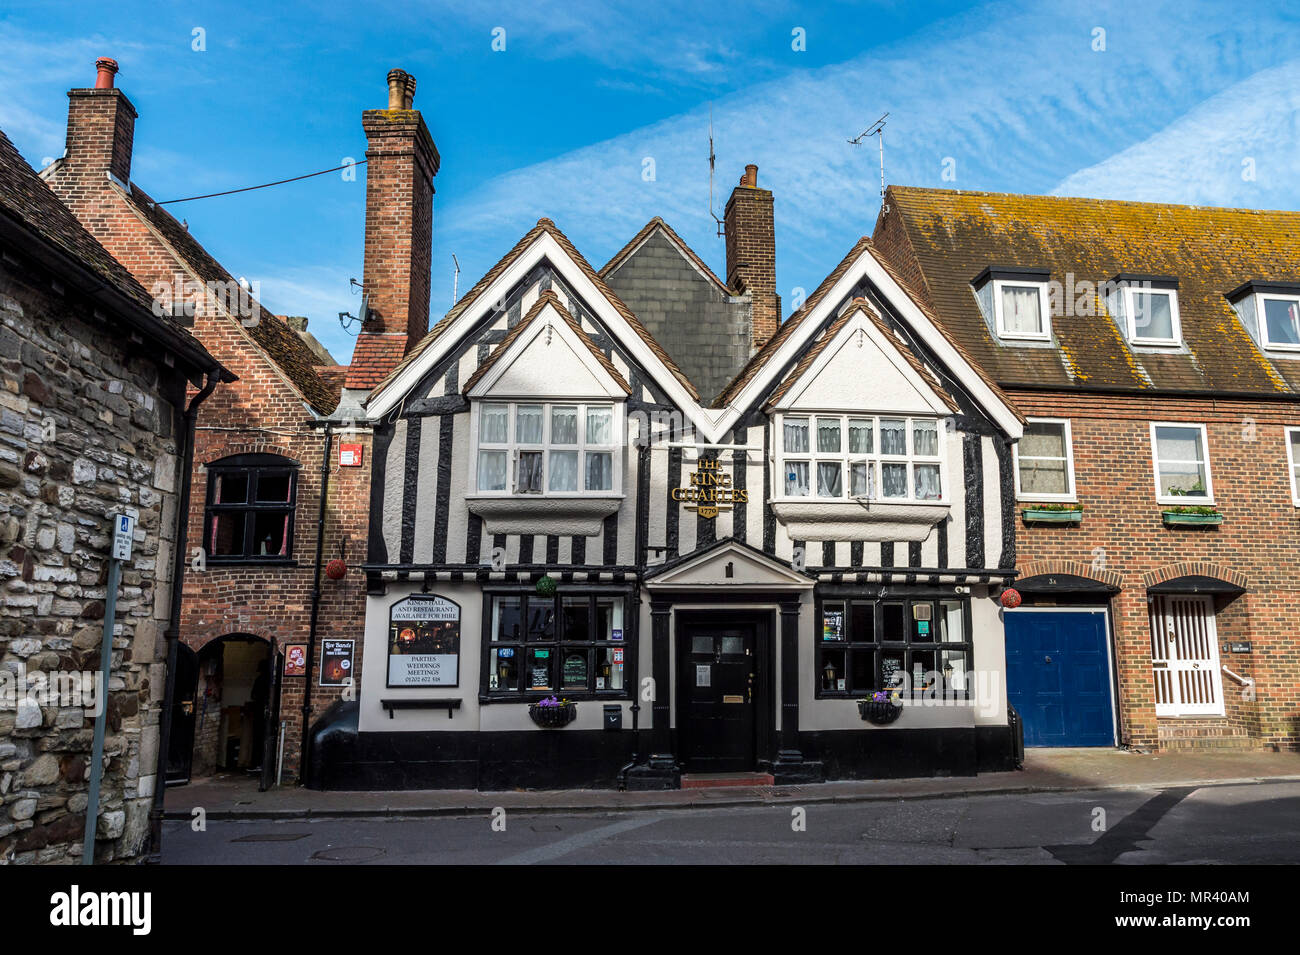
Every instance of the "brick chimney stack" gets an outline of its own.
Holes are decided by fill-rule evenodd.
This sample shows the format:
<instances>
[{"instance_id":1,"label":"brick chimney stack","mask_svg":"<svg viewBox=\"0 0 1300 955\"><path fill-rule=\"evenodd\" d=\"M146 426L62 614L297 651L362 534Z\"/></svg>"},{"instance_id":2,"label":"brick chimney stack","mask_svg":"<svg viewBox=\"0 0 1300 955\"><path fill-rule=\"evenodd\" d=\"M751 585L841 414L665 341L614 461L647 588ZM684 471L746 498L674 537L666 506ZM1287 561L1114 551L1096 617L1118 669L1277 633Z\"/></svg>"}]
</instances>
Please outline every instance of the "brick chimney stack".
<instances>
[{"instance_id":1,"label":"brick chimney stack","mask_svg":"<svg viewBox=\"0 0 1300 955\"><path fill-rule=\"evenodd\" d=\"M394 69L388 73L388 109L363 111L362 124L368 140L364 266L364 293L368 298L367 316L358 336L345 387L367 390L379 383L428 330L432 228L433 179L439 168L440 156L420 112L412 109L417 80L402 70Z\"/></svg>"},{"instance_id":2,"label":"brick chimney stack","mask_svg":"<svg viewBox=\"0 0 1300 955\"><path fill-rule=\"evenodd\" d=\"M93 177L101 180L109 173L123 183L129 183L134 129L137 112L125 94L114 87L114 78L119 66L115 60L106 57L96 60L97 75L94 89L70 89L66 152L60 172L76 177Z\"/></svg>"},{"instance_id":3,"label":"brick chimney stack","mask_svg":"<svg viewBox=\"0 0 1300 955\"><path fill-rule=\"evenodd\" d=\"M781 319L781 301L776 292L775 265L774 207L773 192L757 187L757 165L749 164L726 204L724 218L726 257L726 281L729 286L750 292L752 300L752 348L757 351L776 331Z\"/></svg>"}]
</instances>

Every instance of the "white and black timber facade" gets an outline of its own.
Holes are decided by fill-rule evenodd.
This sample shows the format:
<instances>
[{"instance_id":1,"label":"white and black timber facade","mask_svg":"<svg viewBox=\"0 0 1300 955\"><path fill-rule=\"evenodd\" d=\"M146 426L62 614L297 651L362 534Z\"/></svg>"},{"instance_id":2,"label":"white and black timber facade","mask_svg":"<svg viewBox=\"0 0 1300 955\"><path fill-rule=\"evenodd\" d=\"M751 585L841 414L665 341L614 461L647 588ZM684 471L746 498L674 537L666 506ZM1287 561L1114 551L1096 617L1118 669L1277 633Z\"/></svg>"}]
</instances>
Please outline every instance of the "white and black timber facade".
<instances>
[{"instance_id":1,"label":"white and black timber facade","mask_svg":"<svg viewBox=\"0 0 1300 955\"><path fill-rule=\"evenodd\" d=\"M704 301L732 355L735 335L750 335L752 291L724 284L658 219L598 274L549 220L542 219L434 328L367 400L374 440L364 660L358 697L318 724L313 741L311 784L329 788L674 787L684 772L759 772L782 782L911 775L958 775L1011 765L1016 738L1007 716L1000 592L1014 578L1012 448L1023 422L998 390L941 331L864 239L736 372L718 397L704 396L658 342L664 322L704 322ZM886 726L867 721L858 702L887 687L900 688L901 716ZM676 305L643 322L616 289L649 313L657 281L674 284ZM681 250L680 268L664 268L664 247ZM652 253L656 268L636 270L637 256Z\"/></svg>"}]
</instances>

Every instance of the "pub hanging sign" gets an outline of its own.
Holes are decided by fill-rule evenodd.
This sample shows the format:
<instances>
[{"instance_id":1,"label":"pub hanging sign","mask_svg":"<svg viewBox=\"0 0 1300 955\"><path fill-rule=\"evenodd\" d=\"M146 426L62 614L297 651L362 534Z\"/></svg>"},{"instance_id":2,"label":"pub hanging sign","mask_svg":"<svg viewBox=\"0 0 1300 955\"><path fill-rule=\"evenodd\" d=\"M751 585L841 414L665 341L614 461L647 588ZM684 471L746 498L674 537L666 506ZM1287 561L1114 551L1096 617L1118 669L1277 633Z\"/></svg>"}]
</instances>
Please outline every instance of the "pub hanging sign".
<instances>
[{"instance_id":1,"label":"pub hanging sign","mask_svg":"<svg viewBox=\"0 0 1300 955\"><path fill-rule=\"evenodd\" d=\"M390 609L387 687L458 687L461 613L458 603L437 596L414 595L393 604Z\"/></svg>"},{"instance_id":2,"label":"pub hanging sign","mask_svg":"<svg viewBox=\"0 0 1300 955\"><path fill-rule=\"evenodd\" d=\"M715 518L720 511L731 510L735 503L746 503L748 499L747 489L733 488L731 475L724 470L716 458L702 457L697 461L696 470L690 474L688 486L674 488L671 493L673 500L684 503L687 510L695 510L703 518Z\"/></svg>"}]
</instances>

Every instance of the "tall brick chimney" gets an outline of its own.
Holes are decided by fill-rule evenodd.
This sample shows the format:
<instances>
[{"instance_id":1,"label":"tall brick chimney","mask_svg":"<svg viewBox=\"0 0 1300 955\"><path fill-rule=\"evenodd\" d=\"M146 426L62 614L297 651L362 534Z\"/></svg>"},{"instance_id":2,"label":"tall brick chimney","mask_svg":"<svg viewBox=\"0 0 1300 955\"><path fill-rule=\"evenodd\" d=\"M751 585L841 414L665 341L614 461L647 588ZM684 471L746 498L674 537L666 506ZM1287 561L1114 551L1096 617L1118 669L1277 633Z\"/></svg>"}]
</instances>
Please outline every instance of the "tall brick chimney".
<instances>
[{"instance_id":1,"label":"tall brick chimney","mask_svg":"<svg viewBox=\"0 0 1300 955\"><path fill-rule=\"evenodd\" d=\"M776 332L781 316L781 298L776 293L775 262L774 209L773 193L757 186L757 165L750 164L726 204L724 216L726 255L726 281L729 286L748 291L752 299L752 348L757 350Z\"/></svg>"},{"instance_id":2,"label":"tall brick chimney","mask_svg":"<svg viewBox=\"0 0 1300 955\"><path fill-rule=\"evenodd\" d=\"M368 299L368 312L357 339L345 387L368 390L380 382L428 330L432 228L433 179L439 168L440 156L420 112L412 108L417 80L402 70L394 69L388 75L388 109L363 111L362 124L368 140L364 266L364 292Z\"/></svg>"},{"instance_id":3,"label":"tall brick chimney","mask_svg":"<svg viewBox=\"0 0 1300 955\"><path fill-rule=\"evenodd\" d=\"M96 61L97 76L95 87L90 89L73 89L69 91L69 113L66 144L66 152L60 172L71 176L103 179L108 172L123 183L129 182L136 110L124 93L114 87L114 78L119 66L112 58L101 58Z\"/></svg>"}]
</instances>

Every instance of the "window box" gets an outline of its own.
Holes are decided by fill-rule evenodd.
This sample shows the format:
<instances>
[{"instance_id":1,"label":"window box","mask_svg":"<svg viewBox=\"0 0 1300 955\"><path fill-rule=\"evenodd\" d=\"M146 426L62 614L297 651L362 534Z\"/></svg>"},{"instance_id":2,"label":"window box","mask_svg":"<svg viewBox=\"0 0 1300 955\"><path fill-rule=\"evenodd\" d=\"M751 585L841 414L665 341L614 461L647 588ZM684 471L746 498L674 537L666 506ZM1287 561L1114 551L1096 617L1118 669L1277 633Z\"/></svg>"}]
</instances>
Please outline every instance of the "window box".
<instances>
[{"instance_id":1,"label":"window box","mask_svg":"<svg viewBox=\"0 0 1300 955\"><path fill-rule=\"evenodd\" d=\"M1175 508L1162 510L1163 523L1167 525L1217 525L1223 522L1223 515L1212 508Z\"/></svg>"},{"instance_id":2,"label":"window box","mask_svg":"<svg viewBox=\"0 0 1300 955\"><path fill-rule=\"evenodd\" d=\"M541 728L561 728L568 725L576 718L577 710L576 704L566 700L549 703L542 701L529 705L529 715L533 722Z\"/></svg>"},{"instance_id":3,"label":"window box","mask_svg":"<svg viewBox=\"0 0 1300 955\"><path fill-rule=\"evenodd\" d=\"M1021 510L1022 518L1025 523L1041 523L1080 524L1082 517L1082 507L1077 505L1068 506L1060 505L1027 506Z\"/></svg>"},{"instance_id":4,"label":"window box","mask_svg":"<svg viewBox=\"0 0 1300 955\"><path fill-rule=\"evenodd\" d=\"M862 719L875 725L888 725L898 720L903 710L902 704L896 700L889 698L889 694L883 690L873 694L872 698L859 700L858 707ZM884 697L879 700L875 697Z\"/></svg>"}]
</instances>

